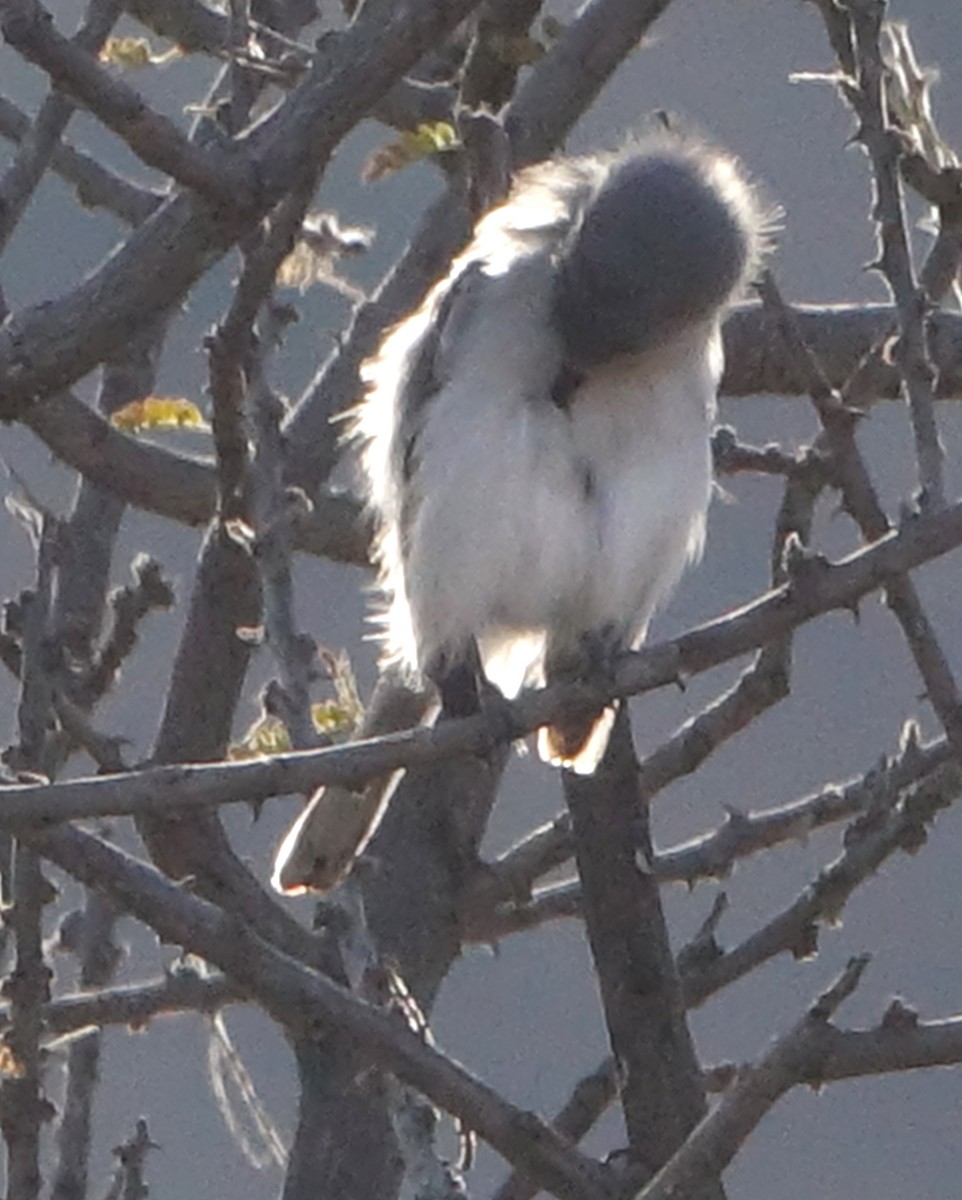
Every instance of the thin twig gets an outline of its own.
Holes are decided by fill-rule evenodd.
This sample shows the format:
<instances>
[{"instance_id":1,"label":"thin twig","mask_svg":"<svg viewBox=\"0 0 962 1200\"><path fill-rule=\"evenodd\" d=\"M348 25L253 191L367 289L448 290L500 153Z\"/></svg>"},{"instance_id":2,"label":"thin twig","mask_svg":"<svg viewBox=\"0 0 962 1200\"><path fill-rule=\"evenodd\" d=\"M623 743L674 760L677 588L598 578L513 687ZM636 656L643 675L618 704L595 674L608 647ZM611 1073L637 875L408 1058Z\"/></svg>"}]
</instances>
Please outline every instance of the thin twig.
<instances>
[{"instance_id":1,"label":"thin twig","mask_svg":"<svg viewBox=\"0 0 962 1200\"><path fill-rule=\"evenodd\" d=\"M785 805L751 814L732 810L722 826L678 847L670 847L653 855L652 868L660 883L726 879L740 859L793 840L806 840L816 829L870 812L878 812L892 807L902 793L917 785L939 788L951 800L954 776L948 769L954 757L945 738L919 747L914 725L908 725L899 754L844 785L832 785ZM464 936L466 941L491 942L554 920L580 916L581 909L580 888L575 881L530 891L537 876L567 860L572 852L570 832L556 823L535 833L529 853L523 843L516 864L510 851L503 865L495 864L486 890L480 881L466 910ZM519 886L515 894L508 892L506 881L518 874Z\"/></svg>"},{"instance_id":2,"label":"thin twig","mask_svg":"<svg viewBox=\"0 0 962 1200\"><path fill-rule=\"evenodd\" d=\"M7 0L0 22L4 38L24 57L48 73L54 85L90 111L125 142L143 162L171 177L184 187L193 190L210 203L237 211L253 198L257 178L247 153L216 145L194 146L170 119L150 109L138 92L97 63L88 51L63 37L53 25L52 17L37 0Z\"/></svg>"},{"instance_id":3,"label":"thin twig","mask_svg":"<svg viewBox=\"0 0 962 1200\"><path fill-rule=\"evenodd\" d=\"M44 876L40 858L18 838L13 850L12 907L6 920L17 947L13 969L3 986L9 1001L10 1025L2 1040L6 1067L0 1087L0 1126L7 1149L7 1174L9 1194L25 1200L36 1200L41 1189L40 1158L41 1128L55 1113L43 1094L42 1007L49 999L51 972L45 961L43 941L43 909L53 898L53 892ZM18 712L19 742L4 758L21 770L46 772L51 756L54 682L51 641L59 523L51 516L32 511L23 513L38 522L37 583L23 602L21 686Z\"/></svg>"},{"instance_id":4,"label":"thin twig","mask_svg":"<svg viewBox=\"0 0 962 1200\"><path fill-rule=\"evenodd\" d=\"M51 1187L51 1200L82 1200L86 1197L92 1129L92 1113L99 1076L103 1030L91 1029L71 1042L67 1055L63 1110L56 1137L58 1155ZM122 952L114 940L116 909L102 896L89 891L83 912L72 913L72 919L61 925L61 946L66 940L63 930L70 929L72 942L69 948L76 950L81 960L80 984L83 988L100 990L109 982L122 957Z\"/></svg>"},{"instance_id":5,"label":"thin twig","mask_svg":"<svg viewBox=\"0 0 962 1200\"><path fill-rule=\"evenodd\" d=\"M866 150L873 168L875 190L874 218L877 224L880 252L878 266L891 290L899 317L899 337L895 347L895 359L903 375L910 407L917 455L921 505L941 506L945 501L943 474L944 452L940 442L933 401L933 369L927 353L925 322L928 302L915 277L907 231L899 165L902 145L888 120L885 95L885 68L881 56L880 37L885 6L884 0L845 0L844 7L851 20L855 53L855 77L842 79L839 88L858 117L857 137Z\"/></svg>"},{"instance_id":6,"label":"thin twig","mask_svg":"<svg viewBox=\"0 0 962 1200\"><path fill-rule=\"evenodd\" d=\"M869 542L886 536L891 526L858 448L855 435L858 415L830 385L816 357L802 339L792 311L784 302L772 277L768 275L762 285L763 297L774 317L789 350L795 356L799 369L807 372L810 395L823 423L825 447L831 452L830 468L846 509L852 516ZM948 661L937 639L912 580L900 573L885 585L886 602L901 626L906 642L925 685L926 695L957 754L962 753L962 699Z\"/></svg>"},{"instance_id":7,"label":"thin twig","mask_svg":"<svg viewBox=\"0 0 962 1200\"><path fill-rule=\"evenodd\" d=\"M618 1088L617 1072L613 1058L608 1058L594 1071L583 1077L573 1088L569 1099L552 1122L552 1127L572 1144L577 1145L616 1096ZM538 1184L513 1171L493 1196L491 1200L533 1200L539 1190Z\"/></svg>"},{"instance_id":8,"label":"thin twig","mask_svg":"<svg viewBox=\"0 0 962 1200\"><path fill-rule=\"evenodd\" d=\"M74 693L78 702L87 709L105 695L137 644L142 623L150 613L169 610L174 604L174 593L170 584L164 577L160 565L146 555L138 555L130 566L134 582L117 589L108 597L112 620L111 626L104 643L99 649L89 669L78 682Z\"/></svg>"},{"instance_id":9,"label":"thin twig","mask_svg":"<svg viewBox=\"0 0 962 1200\"><path fill-rule=\"evenodd\" d=\"M716 475L736 474L746 472L792 477L802 474L825 473L820 457L810 450L794 454L787 453L777 444L769 444L763 447L749 445L738 440L735 430L728 426L721 426L716 428L712 436L712 448L713 464Z\"/></svg>"},{"instance_id":10,"label":"thin twig","mask_svg":"<svg viewBox=\"0 0 962 1200\"><path fill-rule=\"evenodd\" d=\"M37 186L45 171L74 110L74 104L60 92L53 92L44 100L28 133L22 138L18 155L0 182L0 254L5 249ZM75 45L87 53L96 55L122 11L122 0L91 0L84 21L74 40Z\"/></svg>"},{"instance_id":11,"label":"thin twig","mask_svg":"<svg viewBox=\"0 0 962 1200\"><path fill-rule=\"evenodd\" d=\"M163 200L163 195L135 184L108 170L91 157L64 143L57 143L52 148L49 159L50 168L75 189L79 203L86 208L104 208L129 225L137 225L147 218ZM29 135L32 127L31 119L8 99L0 96L0 136L19 146Z\"/></svg>"},{"instance_id":12,"label":"thin twig","mask_svg":"<svg viewBox=\"0 0 962 1200\"><path fill-rule=\"evenodd\" d=\"M743 942L688 975L683 982L687 1005L698 1006L713 994L776 955L790 951L796 958L809 958L817 952L819 924L836 922L850 896L877 871L880 865L899 849L915 854L926 841L928 829L939 812L950 806L962 792L962 774L950 762L911 787L893 805L891 796L878 795L879 809L872 808L852 822L844 834L842 853L807 886L794 901Z\"/></svg>"},{"instance_id":13,"label":"thin twig","mask_svg":"<svg viewBox=\"0 0 962 1200\"><path fill-rule=\"evenodd\" d=\"M105 1194L105 1200L146 1200L149 1190L144 1180L144 1174L147 1155L151 1150L161 1148L150 1139L147 1121L141 1117L136 1122L134 1135L124 1143L115 1147L113 1153L119 1162L111 1184Z\"/></svg>"}]
</instances>

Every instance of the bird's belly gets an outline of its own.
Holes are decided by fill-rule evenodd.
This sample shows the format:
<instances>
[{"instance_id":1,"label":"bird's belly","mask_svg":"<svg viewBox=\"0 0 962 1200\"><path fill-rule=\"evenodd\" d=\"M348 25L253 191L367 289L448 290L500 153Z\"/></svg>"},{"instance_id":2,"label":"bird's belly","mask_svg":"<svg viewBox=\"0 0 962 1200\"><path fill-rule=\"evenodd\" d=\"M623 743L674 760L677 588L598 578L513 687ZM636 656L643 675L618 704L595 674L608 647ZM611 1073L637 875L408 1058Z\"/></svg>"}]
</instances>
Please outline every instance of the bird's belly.
<instances>
[{"instance_id":1,"label":"bird's belly","mask_svg":"<svg viewBox=\"0 0 962 1200\"><path fill-rule=\"evenodd\" d=\"M493 422L480 413L456 443L447 442L445 458L424 456L419 474L422 497L410 535L407 559L408 592L422 659L432 646L458 645L464 638L499 631L538 631L560 622L584 604L598 533L596 516L584 499L584 483L577 464L557 433L554 417L544 422L522 408L510 422Z\"/></svg>"},{"instance_id":2,"label":"bird's belly","mask_svg":"<svg viewBox=\"0 0 962 1200\"><path fill-rule=\"evenodd\" d=\"M426 455L421 465L422 498L410 537L407 562L408 592L422 667L438 649L459 647L477 637L489 677L508 694L539 673L546 634L576 638L583 632L610 627L624 642L638 642L656 604L674 583L699 545L710 486L706 420L675 438L650 437L652 431L630 425L609 431L618 437L617 453L599 453L592 437L575 437L566 413L521 405L509 414L476 413L457 441L445 440L445 457Z\"/></svg>"}]
</instances>

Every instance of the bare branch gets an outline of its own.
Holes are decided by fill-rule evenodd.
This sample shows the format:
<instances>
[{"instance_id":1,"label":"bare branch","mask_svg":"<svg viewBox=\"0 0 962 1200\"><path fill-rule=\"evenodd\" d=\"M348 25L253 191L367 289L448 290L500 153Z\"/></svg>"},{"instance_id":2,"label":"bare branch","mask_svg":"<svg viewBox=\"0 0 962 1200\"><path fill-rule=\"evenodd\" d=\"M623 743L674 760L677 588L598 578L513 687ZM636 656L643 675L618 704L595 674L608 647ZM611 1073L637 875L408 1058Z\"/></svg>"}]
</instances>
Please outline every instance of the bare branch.
<instances>
[{"instance_id":1,"label":"bare branch","mask_svg":"<svg viewBox=\"0 0 962 1200\"><path fill-rule=\"evenodd\" d=\"M797 958L812 957L817 951L817 924L836 921L852 893L878 870L879 866L899 849L915 854L925 842L928 829L938 813L952 804L962 791L962 776L951 762L934 771L893 804L893 796L879 795L880 808L870 808L846 829L842 853L789 905L738 946L687 976L683 982L687 1005L698 1006L711 995L779 953L790 952Z\"/></svg>"},{"instance_id":2,"label":"bare branch","mask_svg":"<svg viewBox=\"0 0 962 1200\"><path fill-rule=\"evenodd\" d=\"M887 305L839 305L827 306L792 306L802 339L814 352L831 387L841 389L859 368L861 380L860 402L899 399L903 382L897 367L873 350L888 340L898 320L894 309ZM728 318L724 330L726 367L721 386L722 396L740 397L754 394L788 396L808 395L811 375L786 349L778 329L755 304L738 307ZM928 321L929 351L938 376L938 397L945 398L962 396L962 338L955 334L962 320L957 313L935 312Z\"/></svg>"},{"instance_id":3,"label":"bare branch","mask_svg":"<svg viewBox=\"0 0 962 1200\"><path fill-rule=\"evenodd\" d=\"M202 900L122 852L69 826L59 830L29 835L34 848L89 886L108 893L123 909L151 925L163 939L183 946L221 968L294 1035L312 1038L329 1029L348 1034L370 1058L460 1118L508 1159L557 1195L572 1200L610 1200L607 1169L576 1152L532 1114L519 1111L390 1016L362 1002L334 982L272 948L235 917Z\"/></svg>"},{"instance_id":4,"label":"bare branch","mask_svg":"<svg viewBox=\"0 0 962 1200\"><path fill-rule=\"evenodd\" d=\"M568 1101L553 1120L552 1128L576 1146L592 1127L600 1115L615 1098L618 1086L617 1073L613 1059L608 1058L594 1071L582 1078L574 1088ZM540 1189L536 1183L514 1171L493 1196L491 1200L533 1200Z\"/></svg>"},{"instance_id":5,"label":"bare branch","mask_svg":"<svg viewBox=\"0 0 962 1200\"><path fill-rule=\"evenodd\" d=\"M105 1200L146 1200L149 1190L144 1180L144 1173L147 1155L150 1150L160 1148L150 1138L147 1123L143 1117L136 1121L135 1134L126 1142L114 1148L113 1152L118 1161L118 1166L111 1184L105 1196Z\"/></svg>"},{"instance_id":6,"label":"bare branch","mask_svg":"<svg viewBox=\"0 0 962 1200\"><path fill-rule=\"evenodd\" d=\"M217 483L214 467L205 461L175 453L121 433L73 395L61 392L28 409L23 420L61 460L81 472L84 476L134 506L193 526L206 524L215 512ZM299 549L344 562L362 564L367 562L369 533L357 502L347 495L323 494L313 497L314 510L295 519L292 532Z\"/></svg>"},{"instance_id":7,"label":"bare branch","mask_svg":"<svg viewBox=\"0 0 962 1200\"><path fill-rule=\"evenodd\" d=\"M715 1178L730 1162L749 1134L778 1099L797 1082L800 1063L805 1059L809 1033L812 1028L826 1025L838 1006L855 989L868 962L868 955L852 959L835 984L816 1000L802 1019L787 1035L778 1039L757 1065L742 1070L736 1083L660 1173L640 1192L638 1200L668 1200L672 1197L689 1194L706 1181Z\"/></svg>"},{"instance_id":8,"label":"bare branch","mask_svg":"<svg viewBox=\"0 0 962 1200\"><path fill-rule=\"evenodd\" d=\"M138 186L109 171L87 155L66 144L58 143L51 150L49 164L54 171L75 188L80 205L89 208L104 208L128 224L135 225L147 218L164 199L160 194ZM18 145L31 133L31 121L25 114L7 99L0 97L0 136Z\"/></svg>"},{"instance_id":9,"label":"bare branch","mask_svg":"<svg viewBox=\"0 0 962 1200\"><path fill-rule=\"evenodd\" d=\"M159 564L144 556L138 556L130 568L135 582L118 589L110 595L109 600L113 621L106 642L100 649L81 685L79 698L86 708L104 695L136 645L141 623L150 612L169 609L174 604L174 594L170 585L163 577Z\"/></svg>"},{"instance_id":10,"label":"bare branch","mask_svg":"<svg viewBox=\"0 0 962 1200\"><path fill-rule=\"evenodd\" d=\"M901 188L899 164L901 150L899 138L887 119L885 92L885 71L879 42L885 5L879 0L846 0L844 7L851 19L855 53L855 77L841 81L840 88L859 120L857 136L867 152L873 168L875 191L874 218L877 222L880 253L878 267L890 287L898 313L900 335L893 353L904 379L911 412L921 489L920 503L938 506L944 503L943 456L933 405L933 369L927 353L925 323L928 301L917 282L913 268Z\"/></svg>"},{"instance_id":11,"label":"bare branch","mask_svg":"<svg viewBox=\"0 0 962 1200\"><path fill-rule=\"evenodd\" d=\"M128 145L141 160L190 189L215 206L241 211L251 202L256 188L256 174L247 155L212 142L196 146L170 119L151 110L136 90L98 65L87 50L63 37L54 27L51 16L37 0L7 0L0 23L4 38L24 56L49 74L54 85L89 110Z\"/></svg>"},{"instance_id":12,"label":"bare branch","mask_svg":"<svg viewBox=\"0 0 962 1200\"><path fill-rule=\"evenodd\" d=\"M556 920L569 919L582 916L582 897L580 884L574 880L538 889L527 899L501 901L494 905L485 903L483 907L471 897L471 906L462 913L462 937L465 942L492 945L513 934L525 932Z\"/></svg>"},{"instance_id":13,"label":"bare branch","mask_svg":"<svg viewBox=\"0 0 962 1200\"><path fill-rule=\"evenodd\" d=\"M322 171L336 145L392 83L419 59L425 50L464 17L479 0L451 0L442 7L428 0L367 0L350 26L336 37L337 51L319 52L305 82L269 116L253 128L243 144L258 183L256 202L240 213L235 203L217 211L184 193L166 202L109 260L65 297L24 310L0 329L0 406L6 418L15 418L39 398L68 387L108 356L145 321L178 301L195 281L284 196L304 170Z\"/></svg>"},{"instance_id":14,"label":"bare branch","mask_svg":"<svg viewBox=\"0 0 962 1200\"><path fill-rule=\"evenodd\" d=\"M866 813L891 808L905 789L923 782L945 788L953 777L942 772L953 760L952 750L944 738L923 747L917 744L915 726L909 725L899 755L844 785L829 785L819 791L785 805L757 812L731 811L723 825L684 844L654 853L652 868L659 882L684 882L690 885L707 878L726 879L739 860L793 840L804 841L818 828ZM483 871L469 893L464 908L465 941L492 942L553 920L581 916L580 886L575 881L531 891L534 880L568 860L573 852L570 830L563 817L542 828Z\"/></svg>"},{"instance_id":15,"label":"bare branch","mask_svg":"<svg viewBox=\"0 0 962 1200\"><path fill-rule=\"evenodd\" d=\"M70 1044L67 1056L67 1075L61 1121L56 1134L58 1157L51 1188L51 1200L82 1200L86 1198L94 1096L98 1082L103 1033L99 1028L90 1030ZM71 941L81 960L81 987L100 990L110 980L123 954L113 940L117 911L103 896L90 892L82 912L74 912L61 927L61 948Z\"/></svg>"},{"instance_id":16,"label":"bare branch","mask_svg":"<svg viewBox=\"0 0 962 1200\"><path fill-rule=\"evenodd\" d=\"M921 1022L915 1010L896 998L891 1003L877 1027L863 1030L842 1030L830 1024L811 1028L807 1041L805 1060L800 1066L796 1083L803 1083L815 1089L829 1083L911 1070L958 1065L962 1062L962 1017L956 1016L937 1021ZM738 1076L738 1068L728 1064L717 1068L722 1091L727 1090Z\"/></svg>"},{"instance_id":17,"label":"bare branch","mask_svg":"<svg viewBox=\"0 0 962 1200\"><path fill-rule=\"evenodd\" d=\"M891 763L885 763L843 786L831 785L813 794L779 807L754 813L730 812L727 821L717 829L681 846L664 850L656 856L655 869L660 879L692 883L701 878L727 878L738 859L792 840L804 841L816 829L893 803L899 792L931 775L951 761L953 752L944 738L921 748L912 740Z\"/></svg>"},{"instance_id":18,"label":"bare branch","mask_svg":"<svg viewBox=\"0 0 962 1200\"><path fill-rule=\"evenodd\" d=\"M472 111L484 107L495 113L510 99L515 89L518 73L524 58L516 49L512 56L511 49L528 40L529 30L545 0L487 0L478 13L474 32L461 74L460 102Z\"/></svg>"},{"instance_id":19,"label":"bare branch","mask_svg":"<svg viewBox=\"0 0 962 1200\"><path fill-rule=\"evenodd\" d=\"M279 680L273 690L275 706L290 734L292 748L299 749L315 748L321 742L312 717L310 685L317 674L317 647L313 638L298 628L295 615L288 514L292 506L292 498L283 486L284 444L280 429L283 405L267 384L262 363L256 353L250 380L249 398L254 407L253 421L257 436L257 446L252 462L253 507L257 540L257 560L261 581L266 639L279 668Z\"/></svg>"},{"instance_id":20,"label":"bare branch","mask_svg":"<svg viewBox=\"0 0 962 1200\"><path fill-rule=\"evenodd\" d=\"M713 467L716 475L734 474L748 472L789 477L807 473L825 475L821 459L810 451L792 454L787 453L776 444L770 444L760 448L740 442L734 429L729 426L717 427L712 436Z\"/></svg>"},{"instance_id":21,"label":"bare branch","mask_svg":"<svg viewBox=\"0 0 962 1200\"><path fill-rule=\"evenodd\" d=\"M492 931L492 922L497 923L497 912L503 906L508 906L512 915L527 909L532 899L532 890L537 880L570 859L573 853L570 814L564 811L548 824L534 830L496 859L480 867L466 884L461 897L461 918L464 940L469 941L496 941L502 934Z\"/></svg>"},{"instance_id":22,"label":"bare branch","mask_svg":"<svg viewBox=\"0 0 962 1200\"><path fill-rule=\"evenodd\" d=\"M229 20L223 13L197 0L163 0L162 4L154 0L125 0L125 6L129 13L148 28L192 52L220 53L229 43Z\"/></svg>"},{"instance_id":23,"label":"bare branch","mask_svg":"<svg viewBox=\"0 0 962 1200\"><path fill-rule=\"evenodd\" d=\"M0 253L6 247L47 165L74 110L73 105L64 95L54 92L44 101L31 128L22 141L19 154L0 182ZM123 10L121 0L91 0L85 20L73 43L83 51L95 55Z\"/></svg>"},{"instance_id":24,"label":"bare branch","mask_svg":"<svg viewBox=\"0 0 962 1200\"><path fill-rule=\"evenodd\" d=\"M42 941L42 910L52 897L50 886L42 874L40 859L27 846L17 843L14 860L13 905L9 919L16 942L16 962L12 976L5 982L5 992L10 998L10 1026L4 1037L5 1053L11 1059L11 1067L0 1085L0 1126L7 1148L7 1168L10 1192L25 1200L35 1200L40 1192L40 1134L43 1124L53 1118L54 1109L42 1092L41 1007L49 998L50 971L44 960Z\"/></svg>"},{"instance_id":25,"label":"bare branch","mask_svg":"<svg viewBox=\"0 0 962 1200\"><path fill-rule=\"evenodd\" d=\"M647 1178L668 1161L706 1111L700 1071L688 1027L659 888L650 868L653 855L646 798L638 783L639 768L633 745L627 708L617 708L609 744L601 763L590 777L564 772L561 779L571 817L575 855L581 887L583 916L598 980L610 1045L620 1068L622 1104L631 1160ZM723 1200L724 1192L717 1178L692 1194L693 1200Z\"/></svg>"},{"instance_id":26,"label":"bare branch","mask_svg":"<svg viewBox=\"0 0 962 1200\"><path fill-rule=\"evenodd\" d=\"M151 983L99 989L89 993L67 994L48 1001L41 1009L45 1041L68 1036L88 1027L127 1026L135 1030L143 1028L155 1017L181 1014L186 1012L207 1013L218 1011L223 1005L245 999L244 990L221 975L202 976L188 968L178 968L162 980ZM0 1010L0 1030L6 1030L10 1021L9 1009Z\"/></svg>"},{"instance_id":27,"label":"bare branch","mask_svg":"<svg viewBox=\"0 0 962 1200\"><path fill-rule=\"evenodd\" d=\"M515 164L524 165L545 158L563 141L578 119L593 102L614 71L639 44L650 27L668 6L668 0L591 0L522 84L508 110L506 124L512 144Z\"/></svg>"},{"instance_id":28,"label":"bare branch","mask_svg":"<svg viewBox=\"0 0 962 1200\"><path fill-rule=\"evenodd\" d=\"M852 515L867 541L885 537L891 527L858 448L855 436L857 415L830 386L815 355L802 340L792 312L784 303L772 278L768 275L763 284L763 294L775 317L789 352L795 356L799 369L808 374L809 391L824 428L824 443L832 454L831 470L847 511ZM887 582L885 589L886 602L898 621L926 690L926 695L957 753L962 752L962 698L947 659L938 641L912 580L901 574Z\"/></svg>"}]
</instances>

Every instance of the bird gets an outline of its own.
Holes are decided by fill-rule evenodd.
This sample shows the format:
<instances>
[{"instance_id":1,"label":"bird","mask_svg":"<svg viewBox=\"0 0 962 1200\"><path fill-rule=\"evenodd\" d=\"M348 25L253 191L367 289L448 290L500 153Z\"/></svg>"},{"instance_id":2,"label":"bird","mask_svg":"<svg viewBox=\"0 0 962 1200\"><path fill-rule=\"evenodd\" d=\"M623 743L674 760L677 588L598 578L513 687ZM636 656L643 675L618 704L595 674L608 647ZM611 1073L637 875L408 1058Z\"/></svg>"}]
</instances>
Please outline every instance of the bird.
<instances>
[{"instance_id":1,"label":"bird","mask_svg":"<svg viewBox=\"0 0 962 1200\"><path fill-rule=\"evenodd\" d=\"M618 654L642 645L652 616L702 550L712 486L710 438L723 366L721 320L752 283L770 239L772 215L736 158L698 136L662 128L615 151L552 159L521 171L504 202L482 217L470 242L416 312L394 328L362 372L366 394L349 416L349 436L356 442L363 491L374 520L374 550L383 605L378 615L383 662L439 689L443 712L456 717L477 711L491 690L510 700L524 687L611 670ZM582 775L594 772L604 752L615 709L566 719L539 731L538 749L545 760Z\"/></svg>"}]
</instances>

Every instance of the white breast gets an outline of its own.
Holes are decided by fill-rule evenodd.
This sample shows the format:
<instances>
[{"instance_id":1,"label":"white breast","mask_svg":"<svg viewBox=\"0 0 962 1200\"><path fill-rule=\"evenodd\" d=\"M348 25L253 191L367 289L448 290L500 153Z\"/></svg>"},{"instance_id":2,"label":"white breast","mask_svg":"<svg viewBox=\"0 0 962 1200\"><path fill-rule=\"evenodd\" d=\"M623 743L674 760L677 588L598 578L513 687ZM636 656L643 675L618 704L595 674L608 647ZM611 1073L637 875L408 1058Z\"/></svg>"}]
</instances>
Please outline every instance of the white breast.
<instances>
[{"instance_id":1,"label":"white breast","mask_svg":"<svg viewBox=\"0 0 962 1200\"><path fill-rule=\"evenodd\" d=\"M397 645L413 639L416 661L422 668L439 649L458 649L469 637L477 637L488 677L510 696L526 681L538 681L546 631L573 636L611 624L627 643L640 642L652 612L701 545L711 477L708 436L721 364L720 338L715 323L692 331L642 360L611 365L594 372L564 409L552 403L548 392L560 365L560 351L545 315L552 269L537 255L492 282L447 385L432 401L418 446L417 505L390 617Z\"/></svg>"}]
</instances>

